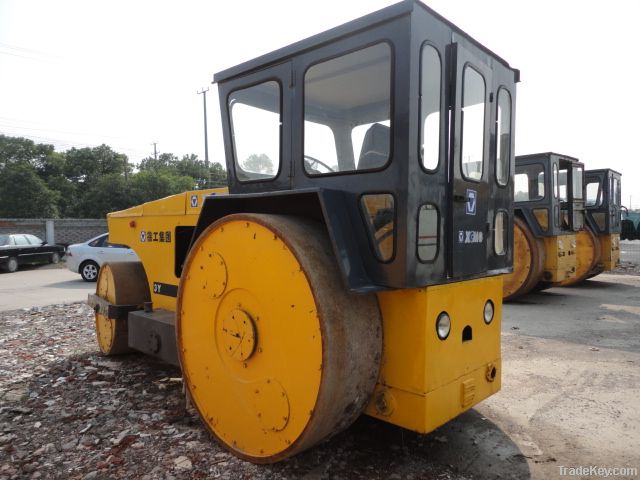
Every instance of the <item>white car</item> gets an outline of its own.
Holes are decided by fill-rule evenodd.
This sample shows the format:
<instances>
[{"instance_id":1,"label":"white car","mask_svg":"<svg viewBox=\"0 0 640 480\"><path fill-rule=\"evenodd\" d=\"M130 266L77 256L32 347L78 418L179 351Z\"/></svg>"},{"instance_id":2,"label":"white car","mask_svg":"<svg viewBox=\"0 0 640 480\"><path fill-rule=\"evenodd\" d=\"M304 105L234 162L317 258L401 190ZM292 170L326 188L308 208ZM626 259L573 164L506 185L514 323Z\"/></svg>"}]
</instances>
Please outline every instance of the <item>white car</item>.
<instances>
[{"instance_id":1,"label":"white car","mask_svg":"<svg viewBox=\"0 0 640 480\"><path fill-rule=\"evenodd\" d=\"M96 282L100 266L106 262L130 262L140 261L136 253L126 245L108 243L109 236L107 232L83 243L73 244L68 246L65 255L67 268L73 272L81 274L82 279L88 282Z\"/></svg>"}]
</instances>

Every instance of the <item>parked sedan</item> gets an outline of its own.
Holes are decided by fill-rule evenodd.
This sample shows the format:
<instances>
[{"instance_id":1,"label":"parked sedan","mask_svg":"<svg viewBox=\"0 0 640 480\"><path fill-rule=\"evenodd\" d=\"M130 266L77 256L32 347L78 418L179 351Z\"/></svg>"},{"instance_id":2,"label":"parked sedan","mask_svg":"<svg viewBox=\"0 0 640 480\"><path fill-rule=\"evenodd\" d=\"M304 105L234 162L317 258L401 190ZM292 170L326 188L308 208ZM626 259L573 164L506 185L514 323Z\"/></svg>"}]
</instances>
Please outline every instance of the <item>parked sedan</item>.
<instances>
[{"instance_id":1,"label":"parked sedan","mask_svg":"<svg viewBox=\"0 0 640 480\"><path fill-rule=\"evenodd\" d=\"M20 265L30 264L51 263L58 263L64 254L64 247L59 245L51 245L36 236L28 234L0 234L0 268L9 272L15 272Z\"/></svg>"},{"instance_id":2,"label":"parked sedan","mask_svg":"<svg viewBox=\"0 0 640 480\"><path fill-rule=\"evenodd\" d=\"M68 246L66 252L66 260L67 268L72 271L80 274L83 279L88 282L96 282L100 267L105 262L116 262L139 261L139 258L134 251L125 245L110 243L108 233L104 233L83 243L73 244Z\"/></svg>"}]
</instances>

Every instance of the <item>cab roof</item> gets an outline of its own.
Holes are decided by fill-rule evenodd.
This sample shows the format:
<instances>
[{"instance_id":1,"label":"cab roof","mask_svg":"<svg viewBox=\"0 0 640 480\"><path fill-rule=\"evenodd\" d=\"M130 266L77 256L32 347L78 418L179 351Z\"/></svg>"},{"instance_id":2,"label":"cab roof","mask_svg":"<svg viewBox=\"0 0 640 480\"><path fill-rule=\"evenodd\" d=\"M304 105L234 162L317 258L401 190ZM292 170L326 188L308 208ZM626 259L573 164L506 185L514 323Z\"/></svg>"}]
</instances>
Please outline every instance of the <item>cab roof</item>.
<instances>
[{"instance_id":1,"label":"cab roof","mask_svg":"<svg viewBox=\"0 0 640 480\"><path fill-rule=\"evenodd\" d=\"M423 9L450 28L456 34L462 36L499 62L508 68L513 70L515 74L515 81L519 82L519 70L511 68L507 62L448 20L418 0L404 0L398 3L307 38L214 74L213 83L220 83L235 77L250 73L272 65L277 64L311 50L361 31L369 29L377 25L405 15L409 15L417 8Z\"/></svg>"}]
</instances>

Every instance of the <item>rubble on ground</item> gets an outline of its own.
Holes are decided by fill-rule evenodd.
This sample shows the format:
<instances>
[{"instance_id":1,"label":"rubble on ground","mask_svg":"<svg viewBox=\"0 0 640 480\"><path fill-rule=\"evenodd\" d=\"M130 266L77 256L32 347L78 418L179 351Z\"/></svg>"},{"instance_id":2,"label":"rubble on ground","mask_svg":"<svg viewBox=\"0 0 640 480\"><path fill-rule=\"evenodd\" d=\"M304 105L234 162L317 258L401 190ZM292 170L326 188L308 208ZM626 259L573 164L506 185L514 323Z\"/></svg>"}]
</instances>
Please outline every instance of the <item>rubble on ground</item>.
<instances>
[{"instance_id":1,"label":"rubble on ground","mask_svg":"<svg viewBox=\"0 0 640 480\"><path fill-rule=\"evenodd\" d=\"M422 436L364 417L348 430L325 443L291 459L274 465L255 465L229 454L215 442L193 411L186 410L179 369L139 354L108 357L99 355L94 336L93 311L84 303L56 305L0 313L0 480L19 479L176 479L218 478L222 479L329 478L410 478L467 479L447 465L434 464L429 447L436 442L429 436Z\"/></svg>"}]
</instances>

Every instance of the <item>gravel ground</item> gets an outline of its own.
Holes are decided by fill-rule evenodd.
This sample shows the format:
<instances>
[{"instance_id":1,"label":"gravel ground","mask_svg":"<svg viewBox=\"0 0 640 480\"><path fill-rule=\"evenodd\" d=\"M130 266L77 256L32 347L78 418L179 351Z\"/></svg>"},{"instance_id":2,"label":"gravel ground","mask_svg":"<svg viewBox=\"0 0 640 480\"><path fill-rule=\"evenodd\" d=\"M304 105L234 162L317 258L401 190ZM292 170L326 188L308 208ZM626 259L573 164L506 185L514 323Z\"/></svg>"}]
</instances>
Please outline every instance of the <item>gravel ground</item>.
<instances>
[{"instance_id":1,"label":"gravel ground","mask_svg":"<svg viewBox=\"0 0 640 480\"><path fill-rule=\"evenodd\" d=\"M635 262L621 261L621 264L614 270L606 273L616 274L633 275L640 275L640 264Z\"/></svg>"},{"instance_id":2,"label":"gravel ground","mask_svg":"<svg viewBox=\"0 0 640 480\"><path fill-rule=\"evenodd\" d=\"M441 432L420 436L364 416L346 431L327 442L292 459L275 465L259 466L240 460L221 449L201 424L195 413L185 410L179 370L141 355L129 355L106 358L97 352L93 329L93 312L85 304L57 305L0 313L0 479L37 478L92 479L114 478L141 479L205 478L305 478L309 479L332 478L419 478L460 479L471 478L457 472L455 467L433 461L438 449L447 448L447 436Z\"/></svg>"},{"instance_id":3,"label":"gravel ground","mask_svg":"<svg viewBox=\"0 0 640 480\"><path fill-rule=\"evenodd\" d=\"M526 462L556 462L555 458L530 456L514 444L508 433L482 415L486 408L473 409L428 435L420 435L362 416L352 427L321 445L277 465L258 466L238 459L225 451L211 438L193 411L186 410L179 369L136 354L108 358L99 354L95 344L92 309L82 303L0 312L0 480L41 478L80 479L156 479L193 478L264 479L299 478L314 480L325 478L410 479L528 478L531 474ZM502 336L506 352L518 348L519 336ZM624 263L616 273L640 274L638 265Z\"/></svg>"}]
</instances>

